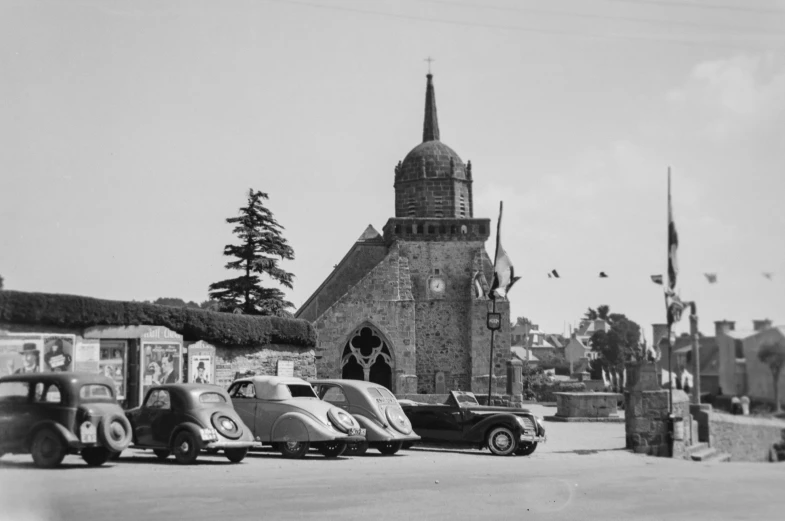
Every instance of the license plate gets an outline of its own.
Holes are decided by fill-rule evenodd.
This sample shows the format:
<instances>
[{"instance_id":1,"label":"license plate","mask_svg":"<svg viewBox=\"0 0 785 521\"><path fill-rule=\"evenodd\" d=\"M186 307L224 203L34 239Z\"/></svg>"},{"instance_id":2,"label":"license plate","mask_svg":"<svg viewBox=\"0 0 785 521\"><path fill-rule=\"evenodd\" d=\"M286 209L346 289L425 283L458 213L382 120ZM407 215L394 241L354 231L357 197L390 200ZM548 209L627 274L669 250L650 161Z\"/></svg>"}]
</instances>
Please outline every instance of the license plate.
<instances>
[{"instance_id":1,"label":"license plate","mask_svg":"<svg viewBox=\"0 0 785 521\"><path fill-rule=\"evenodd\" d=\"M82 443L97 443L96 426L89 422L86 422L81 425L80 430L80 439Z\"/></svg>"},{"instance_id":2,"label":"license plate","mask_svg":"<svg viewBox=\"0 0 785 521\"><path fill-rule=\"evenodd\" d=\"M365 436L366 434L366 429L362 428L358 428L360 429L350 429L349 433L347 433L351 436Z\"/></svg>"}]
</instances>

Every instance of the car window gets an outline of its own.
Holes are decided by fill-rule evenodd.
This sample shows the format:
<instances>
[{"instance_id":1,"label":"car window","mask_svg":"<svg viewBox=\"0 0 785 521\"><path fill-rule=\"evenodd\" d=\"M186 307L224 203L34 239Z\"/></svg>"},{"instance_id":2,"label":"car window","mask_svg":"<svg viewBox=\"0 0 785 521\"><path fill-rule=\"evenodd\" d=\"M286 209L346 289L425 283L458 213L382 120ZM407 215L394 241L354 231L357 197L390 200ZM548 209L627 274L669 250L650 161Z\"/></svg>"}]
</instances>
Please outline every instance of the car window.
<instances>
[{"instance_id":1,"label":"car window","mask_svg":"<svg viewBox=\"0 0 785 521\"><path fill-rule=\"evenodd\" d=\"M147 408L156 409L171 409L171 402L169 392L165 390L154 390L150 395L147 401L146 406Z\"/></svg>"},{"instance_id":2,"label":"car window","mask_svg":"<svg viewBox=\"0 0 785 521\"><path fill-rule=\"evenodd\" d=\"M109 399L113 398L112 391L108 386L100 384L89 384L81 386L79 393L80 398L83 399L88 400L92 398L100 398Z\"/></svg>"},{"instance_id":3,"label":"car window","mask_svg":"<svg viewBox=\"0 0 785 521\"><path fill-rule=\"evenodd\" d=\"M230 396L233 398L255 398L256 396L254 382L244 382L237 385L230 389Z\"/></svg>"},{"instance_id":4,"label":"car window","mask_svg":"<svg viewBox=\"0 0 785 521\"><path fill-rule=\"evenodd\" d=\"M29 382L2 382L0 385L0 403L23 403L27 401L29 395L30 387Z\"/></svg>"},{"instance_id":5,"label":"car window","mask_svg":"<svg viewBox=\"0 0 785 521\"><path fill-rule=\"evenodd\" d=\"M38 382L35 386L34 399L33 397L34 402L41 403L61 403L61 395L59 387L53 383L48 383Z\"/></svg>"},{"instance_id":6,"label":"car window","mask_svg":"<svg viewBox=\"0 0 785 521\"><path fill-rule=\"evenodd\" d=\"M202 393L199 397L199 401L202 403L226 403L226 400L222 394L214 392L208 392Z\"/></svg>"},{"instance_id":7,"label":"car window","mask_svg":"<svg viewBox=\"0 0 785 521\"><path fill-rule=\"evenodd\" d=\"M385 398L397 401L395 397L389 390L385 388L379 387L380 388L376 388L381 394Z\"/></svg>"},{"instance_id":8,"label":"car window","mask_svg":"<svg viewBox=\"0 0 785 521\"><path fill-rule=\"evenodd\" d=\"M374 398L380 398L384 397L382 395L377 388L371 387L367 388L369 394Z\"/></svg>"},{"instance_id":9,"label":"car window","mask_svg":"<svg viewBox=\"0 0 785 521\"><path fill-rule=\"evenodd\" d=\"M340 387L336 386L330 386L321 390L322 400L332 403L345 403L348 401L344 393Z\"/></svg>"},{"instance_id":10,"label":"car window","mask_svg":"<svg viewBox=\"0 0 785 521\"><path fill-rule=\"evenodd\" d=\"M311 385L305 384L291 384L287 386L293 398L300 397L308 397L317 398L317 397Z\"/></svg>"}]
</instances>

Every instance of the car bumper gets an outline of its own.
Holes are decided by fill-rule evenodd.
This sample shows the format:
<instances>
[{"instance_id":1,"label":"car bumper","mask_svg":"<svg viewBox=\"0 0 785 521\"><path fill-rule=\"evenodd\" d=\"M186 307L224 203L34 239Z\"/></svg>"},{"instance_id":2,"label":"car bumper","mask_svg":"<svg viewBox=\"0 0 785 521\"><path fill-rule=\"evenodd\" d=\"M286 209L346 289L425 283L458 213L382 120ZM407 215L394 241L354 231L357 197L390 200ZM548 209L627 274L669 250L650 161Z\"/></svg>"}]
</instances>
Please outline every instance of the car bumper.
<instances>
[{"instance_id":1,"label":"car bumper","mask_svg":"<svg viewBox=\"0 0 785 521\"><path fill-rule=\"evenodd\" d=\"M543 436L536 435L532 433L526 433L520 435L519 441L529 443L544 443L547 441L547 437L543 435Z\"/></svg>"},{"instance_id":2,"label":"car bumper","mask_svg":"<svg viewBox=\"0 0 785 521\"><path fill-rule=\"evenodd\" d=\"M245 441L239 440L235 441L231 440L220 440L222 441L207 442L203 442L203 449L222 449L245 448L250 448L254 446L254 441Z\"/></svg>"},{"instance_id":3,"label":"car bumper","mask_svg":"<svg viewBox=\"0 0 785 521\"><path fill-rule=\"evenodd\" d=\"M347 437L336 438L337 440L348 443L360 443L366 441L366 437L357 435L359 436L345 436Z\"/></svg>"}]
</instances>

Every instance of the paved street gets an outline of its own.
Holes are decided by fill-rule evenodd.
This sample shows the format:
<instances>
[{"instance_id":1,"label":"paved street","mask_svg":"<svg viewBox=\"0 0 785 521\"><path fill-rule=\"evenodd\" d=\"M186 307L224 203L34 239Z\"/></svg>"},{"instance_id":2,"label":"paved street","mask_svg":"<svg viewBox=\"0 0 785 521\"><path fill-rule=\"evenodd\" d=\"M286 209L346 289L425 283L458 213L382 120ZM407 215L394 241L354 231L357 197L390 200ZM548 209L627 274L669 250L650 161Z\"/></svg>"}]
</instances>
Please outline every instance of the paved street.
<instances>
[{"instance_id":1,"label":"paved street","mask_svg":"<svg viewBox=\"0 0 785 521\"><path fill-rule=\"evenodd\" d=\"M740 463L706 464L644 457L624 452L624 424L546 423L549 441L529 457L498 458L486 452L418 448L387 458L372 451L365 457L328 460L315 453L299 461L285 460L273 452L254 452L242 463L234 466L221 456L203 456L197 465L183 468L172 460L160 464L149 452L127 451L119 462L96 469L87 468L78 456L68 456L62 469L46 471L33 468L30 456L5 456L0 462L0 518L13 521L74 520L277 519L484 519L496 516L557 520L582 518L607 520L658 519L779 519L785 502L781 487L785 481L785 465ZM552 414L556 410L534 406L536 414Z\"/></svg>"}]
</instances>

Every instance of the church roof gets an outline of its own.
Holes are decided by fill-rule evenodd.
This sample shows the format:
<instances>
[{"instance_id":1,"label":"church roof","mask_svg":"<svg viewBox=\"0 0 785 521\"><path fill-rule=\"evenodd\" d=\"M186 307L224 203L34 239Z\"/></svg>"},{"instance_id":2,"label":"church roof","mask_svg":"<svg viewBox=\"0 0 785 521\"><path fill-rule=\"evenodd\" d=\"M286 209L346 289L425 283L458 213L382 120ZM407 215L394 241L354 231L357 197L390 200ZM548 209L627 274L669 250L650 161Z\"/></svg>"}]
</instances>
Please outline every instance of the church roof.
<instances>
[{"instance_id":1,"label":"church roof","mask_svg":"<svg viewBox=\"0 0 785 521\"><path fill-rule=\"evenodd\" d=\"M381 240L383 241L383 237L373 226L369 224L368 226L358 239L357 242L364 242L368 241Z\"/></svg>"}]
</instances>

